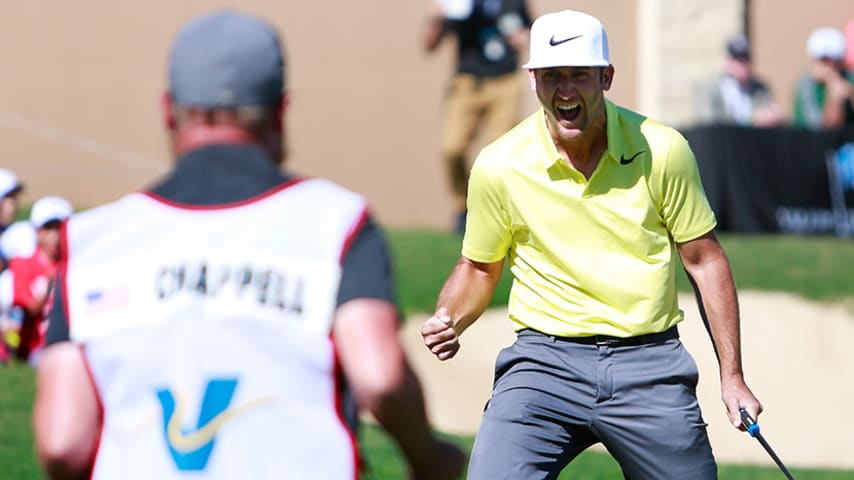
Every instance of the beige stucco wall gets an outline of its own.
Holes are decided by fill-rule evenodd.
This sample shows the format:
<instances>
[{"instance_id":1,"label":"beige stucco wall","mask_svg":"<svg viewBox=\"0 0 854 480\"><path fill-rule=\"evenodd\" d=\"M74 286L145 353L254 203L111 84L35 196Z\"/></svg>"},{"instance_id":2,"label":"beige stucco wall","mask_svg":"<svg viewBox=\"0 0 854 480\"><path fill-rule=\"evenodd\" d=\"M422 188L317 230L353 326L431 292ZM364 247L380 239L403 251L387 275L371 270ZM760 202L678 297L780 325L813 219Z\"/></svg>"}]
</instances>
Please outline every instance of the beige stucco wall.
<instances>
[{"instance_id":1,"label":"beige stucco wall","mask_svg":"<svg viewBox=\"0 0 854 480\"><path fill-rule=\"evenodd\" d=\"M638 57L642 66L638 75L638 108L646 114L671 124L680 125L690 124L695 114L695 92L698 83L713 75L720 69L724 56L724 46L728 37L741 30L743 11L743 0L639 0L638 25Z\"/></svg>"},{"instance_id":2,"label":"beige stucco wall","mask_svg":"<svg viewBox=\"0 0 854 480\"><path fill-rule=\"evenodd\" d=\"M0 165L14 168L26 182L25 202L46 194L64 194L80 207L92 206L148 184L168 169L170 161L157 105L164 87L166 51L176 28L192 15L230 2L207 0L127 2L34 0L6 5L0 24ZM451 43L430 57L421 50L420 36L429 1L328 2L242 0L240 8L266 16L283 30L289 58L289 78L292 102L287 119L292 169L305 174L325 176L367 195L380 221L393 226L450 227L453 211L437 152L442 90L451 68ZM691 121L694 81L719 67L724 37L740 28L740 0L529 0L533 15L565 8L584 10L601 18L608 29L617 74L610 99L675 124ZM828 23L840 26L853 15L850 0L813 0L807 12L793 7L801 2L753 0L758 68L780 92L786 92L802 64L805 34L813 24ZM521 71L519 87L526 91L526 113L537 107Z\"/></svg>"}]
</instances>

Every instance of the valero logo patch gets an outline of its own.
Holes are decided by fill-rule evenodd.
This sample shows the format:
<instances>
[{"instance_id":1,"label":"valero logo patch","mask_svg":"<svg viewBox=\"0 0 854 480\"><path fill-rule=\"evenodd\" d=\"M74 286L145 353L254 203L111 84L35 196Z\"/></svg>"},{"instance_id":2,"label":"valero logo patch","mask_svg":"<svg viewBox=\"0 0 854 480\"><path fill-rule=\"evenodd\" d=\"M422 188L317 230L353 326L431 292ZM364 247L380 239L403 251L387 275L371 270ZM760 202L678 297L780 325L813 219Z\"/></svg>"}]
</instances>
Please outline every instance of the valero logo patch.
<instances>
[{"instance_id":1,"label":"valero logo patch","mask_svg":"<svg viewBox=\"0 0 854 480\"><path fill-rule=\"evenodd\" d=\"M228 408L237 384L237 379L211 379L206 386L195 430L185 430L181 428L181 421L184 413L185 403L180 394L174 395L171 389L161 389L156 391L163 410L163 429L166 442L177 467L181 470L196 471L205 469L215 444L216 435L224 424L242 409Z\"/></svg>"},{"instance_id":2,"label":"valero logo patch","mask_svg":"<svg viewBox=\"0 0 854 480\"><path fill-rule=\"evenodd\" d=\"M180 393L175 394L171 389L158 389L156 392L163 411L163 432L169 450L178 469L185 471L197 471L204 470L212 453L217 435L224 425L237 416L255 407L273 402L275 396L265 396L251 400L242 405L229 407L238 382L236 378L210 379L206 386L199 412L198 420L194 429L185 429L181 427L185 409L185 402Z\"/></svg>"}]
</instances>

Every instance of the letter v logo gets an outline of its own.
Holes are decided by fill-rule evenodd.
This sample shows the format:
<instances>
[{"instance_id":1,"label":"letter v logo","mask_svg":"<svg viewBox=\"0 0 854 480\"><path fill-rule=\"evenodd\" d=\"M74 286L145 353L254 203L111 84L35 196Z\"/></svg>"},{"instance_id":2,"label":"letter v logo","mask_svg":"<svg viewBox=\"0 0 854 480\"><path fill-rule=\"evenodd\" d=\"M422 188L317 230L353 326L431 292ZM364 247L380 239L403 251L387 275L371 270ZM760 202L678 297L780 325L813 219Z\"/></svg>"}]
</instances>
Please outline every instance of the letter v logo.
<instances>
[{"instance_id":1,"label":"letter v logo","mask_svg":"<svg viewBox=\"0 0 854 480\"><path fill-rule=\"evenodd\" d=\"M180 395L176 399L171 389L157 389L157 395L163 410L163 425L166 442L178 469L196 471L205 469L214 446L216 436L221 426L237 413L234 409L228 410L238 379L215 379L208 382L204 394L195 431L181 429L181 422L184 412L184 402Z\"/></svg>"}]
</instances>

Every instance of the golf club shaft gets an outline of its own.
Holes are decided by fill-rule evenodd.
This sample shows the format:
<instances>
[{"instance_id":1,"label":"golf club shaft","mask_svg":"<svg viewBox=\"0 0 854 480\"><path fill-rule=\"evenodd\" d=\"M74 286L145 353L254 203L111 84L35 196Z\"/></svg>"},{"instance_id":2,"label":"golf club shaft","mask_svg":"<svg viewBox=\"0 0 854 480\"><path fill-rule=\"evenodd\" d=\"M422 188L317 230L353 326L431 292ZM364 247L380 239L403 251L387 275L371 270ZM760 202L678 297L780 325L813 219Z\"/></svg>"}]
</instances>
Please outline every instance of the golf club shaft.
<instances>
[{"instance_id":1,"label":"golf club shaft","mask_svg":"<svg viewBox=\"0 0 854 480\"><path fill-rule=\"evenodd\" d=\"M789 480L794 480L792 475L785 466L765 439L760 432L759 426L744 407L739 410L741 417L743 426L751 436L758 440L762 446Z\"/></svg>"},{"instance_id":2,"label":"golf club shaft","mask_svg":"<svg viewBox=\"0 0 854 480\"><path fill-rule=\"evenodd\" d=\"M756 432L755 437L771 457L787 478L789 480L794 480L792 475L761 434L761 433Z\"/></svg>"}]
</instances>

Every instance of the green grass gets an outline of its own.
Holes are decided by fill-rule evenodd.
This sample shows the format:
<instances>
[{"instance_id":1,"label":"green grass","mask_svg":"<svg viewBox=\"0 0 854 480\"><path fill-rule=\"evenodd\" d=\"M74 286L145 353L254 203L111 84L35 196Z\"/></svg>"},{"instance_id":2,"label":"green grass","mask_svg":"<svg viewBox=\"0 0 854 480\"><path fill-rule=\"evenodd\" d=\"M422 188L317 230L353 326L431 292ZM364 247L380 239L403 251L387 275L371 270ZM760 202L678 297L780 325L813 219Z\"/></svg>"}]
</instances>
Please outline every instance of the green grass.
<instances>
[{"instance_id":1,"label":"green grass","mask_svg":"<svg viewBox=\"0 0 854 480\"><path fill-rule=\"evenodd\" d=\"M753 236L721 235L720 240L730 260L738 288L794 293L815 301L840 301L854 299L854 241L828 237L801 237L778 235ZM390 231L388 235L398 280L399 300L404 313L430 312L434 309L439 290L460 256L461 237L456 234L418 231ZM492 306L506 305L511 282L510 273L506 270L491 302ZM691 291L686 276L680 272L677 276L677 288L682 291Z\"/></svg>"},{"instance_id":2,"label":"green grass","mask_svg":"<svg viewBox=\"0 0 854 480\"><path fill-rule=\"evenodd\" d=\"M361 433L361 442L365 451L364 458L368 470L364 480L406 480L404 467L397 450L390 438L377 427L372 425L365 425ZM598 451L588 450L583 453L568 466L559 476L559 480L613 480L622 478L620 468L610 455ZM766 467L725 465L719 467L719 478L723 480L778 480L784 477L776 467ZM799 480L844 480L854 478L854 471L840 471L790 468L791 473ZM470 450L473 440L467 437L452 437L464 449Z\"/></svg>"},{"instance_id":3,"label":"green grass","mask_svg":"<svg viewBox=\"0 0 854 480\"><path fill-rule=\"evenodd\" d=\"M819 301L838 301L854 299L854 241L832 237L762 236L729 236L722 236L721 241L730 259L737 285L741 289L750 289L796 293L806 298Z\"/></svg>"},{"instance_id":4,"label":"green grass","mask_svg":"<svg viewBox=\"0 0 854 480\"><path fill-rule=\"evenodd\" d=\"M397 293L401 307L405 313L424 312L431 312L434 308L441 287L460 257L461 242L462 238L456 234L419 230L411 231L395 231L387 232L397 280ZM490 305L495 306L506 305L511 283L509 271L505 271Z\"/></svg>"},{"instance_id":5,"label":"green grass","mask_svg":"<svg viewBox=\"0 0 854 480\"><path fill-rule=\"evenodd\" d=\"M739 288L792 292L817 301L840 301L854 299L854 274L849 266L854 265L854 241L825 237L737 236L723 235L721 240L730 258ZM430 312L433 308L440 288L459 257L461 238L457 235L423 231L390 231L389 240L398 280L398 292L402 309L406 312ZM0 368L0 479L33 480L42 478L34 453L31 426L31 412L34 390L34 373L27 365L11 364ZM380 429L372 425L365 425L360 434L364 457L369 469L366 478L372 480L405 480L404 467L397 448ZM618 465L609 455L594 451L584 453L563 472L560 479L587 480L609 480L622 477ZM777 468L725 465L720 467L720 478L736 480L769 480L783 478ZM791 469L798 480L838 480L854 478L854 471L838 471ZM511 281L506 271L492 304L498 306L506 303ZM468 450L473 442L471 437L446 436ZM689 291L689 285L681 274L678 289Z\"/></svg>"},{"instance_id":6,"label":"green grass","mask_svg":"<svg viewBox=\"0 0 854 480\"><path fill-rule=\"evenodd\" d=\"M31 413L35 387L35 379L33 370L27 365L13 362L5 366L0 365L0 479L19 479L24 480L41 478L33 447L33 436L31 428Z\"/></svg>"}]
</instances>

